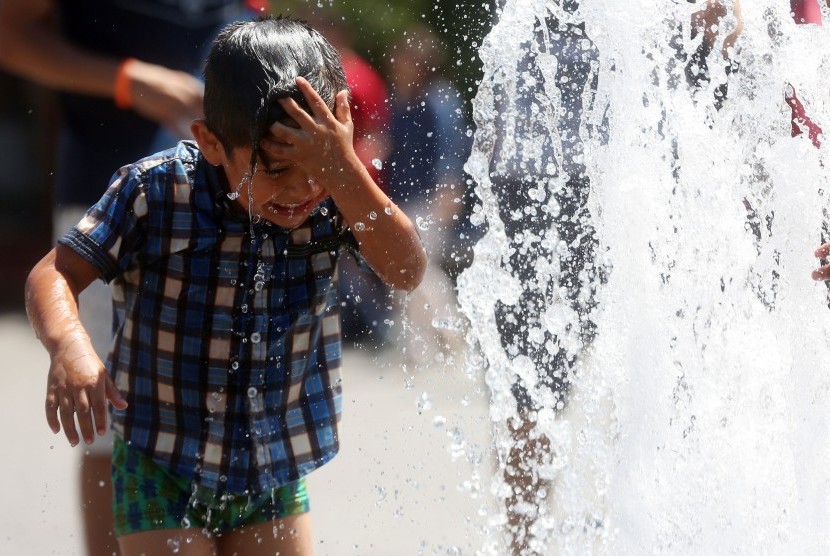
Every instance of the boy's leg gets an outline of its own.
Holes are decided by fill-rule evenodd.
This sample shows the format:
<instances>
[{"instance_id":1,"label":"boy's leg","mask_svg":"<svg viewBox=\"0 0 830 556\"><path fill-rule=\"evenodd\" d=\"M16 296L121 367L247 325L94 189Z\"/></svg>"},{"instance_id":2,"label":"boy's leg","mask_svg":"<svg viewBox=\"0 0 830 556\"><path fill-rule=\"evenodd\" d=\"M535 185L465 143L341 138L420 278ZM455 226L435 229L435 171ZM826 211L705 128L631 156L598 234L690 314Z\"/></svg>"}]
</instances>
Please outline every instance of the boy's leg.
<instances>
[{"instance_id":1,"label":"boy's leg","mask_svg":"<svg viewBox=\"0 0 830 556\"><path fill-rule=\"evenodd\" d=\"M89 450L81 456L80 473L80 494L83 513L85 537L88 556L111 556L117 553L118 544L113 529L111 470L111 437L109 444L105 449ZM106 443L108 439L99 437L95 443Z\"/></svg>"},{"instance_id":2,"label":"boy's leg","mask_svg":"<svg viewBox=\"0 0 830 556\"><path fill-rule=\"evenodd\" d=\"M121 536L117 539L122 556L160 555L173 554L180 556L214 556L218 555L214 539L206 535L199 529L193 528L189 529L168 529L144 531ZM242 552L238 554L248 554Z\"/></svg>"},{"instance_id":3,"label":"boy's leg","mask_svg":"<svg viewBox=\"0 0 830 556\"><path fill-rule=\"evenodd\" d=\"M278 554L282 556L311 556L313 552L313 541L310 512L304 513L254 525L250 525L225 533L216 539L218 550L218 556L230 556L234 554L245 555L269 555Z\"/></svg>"}]
</instances>

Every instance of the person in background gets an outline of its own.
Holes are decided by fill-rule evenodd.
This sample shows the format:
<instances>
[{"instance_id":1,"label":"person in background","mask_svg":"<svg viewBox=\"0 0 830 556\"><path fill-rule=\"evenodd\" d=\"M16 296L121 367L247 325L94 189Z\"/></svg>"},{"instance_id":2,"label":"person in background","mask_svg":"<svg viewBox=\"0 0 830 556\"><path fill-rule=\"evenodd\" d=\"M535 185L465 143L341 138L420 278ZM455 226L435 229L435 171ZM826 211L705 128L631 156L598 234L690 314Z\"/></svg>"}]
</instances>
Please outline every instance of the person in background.
<instances>
[{"instance_id":1,"label":"person in background","mask_svg":"<svg viewBox=\"0 0 830 556\"><path fill-rule=\"evenodd\" d=\"M518 61L515 80L507 80L494 91L497 104L496 136L490 170L491 183L510 248L503 265L523 288L515 304L496 301L495 318L503 350L514 366L525 364L532 370L535 384L529 383L516 372L511 390L517 406L516 415L507 421L512 440L505 464L504 479L509 491L505 501L512 555L534 554L534 529L551 483L538 472L556 457L546 434L537 425L538 411L545 409L560 413L569 401L572 375L579 372L582 356L597 334L593 314L597 305L596 294L605 273L596 255L597 241L588 205L590 182L582 159L583 141L580 132L584 91L597 86L590 71L591 62L598 60L598 52L585 31L585 24L560 21L552 11L545 17L536 17L533 38L522 45L523 58ZM568 316L560 329L550 330L542 320L551 307ZM550 55L557 59L555 76L544 75L543 64ZM575 0L562 0L561 7L567 14L579 8ZM554 113L559 115L555 135L545 126ZM558 104L547 93L555 86L559 92ZM557 156L558 142L561 146L561 157Z\"/></svg>"},{"instance_id":2,"label":"person in background","mask_svg":"<svg viewBox=\"0 0 830 556\"><path fill-rule=\"evenodd\" d=\"M114 170L126 160L136 160L164 146L172 146L177 138L190 137L189 122L202 116L203 85L199 77L209 44L223 24L232 19L248 18L267 7L265 2L231 0L137 0L133 2L114 2L110 0L5 0L0 3L0 65L5 70L59 92L61 112L53 197L53 235L59 237L79 220L85 210L101 196ZM81 457L80 491L88 553L106 555L117 553L118 548L112 532L110 465L112 440L103 440L86 449ZM81 315L99 355L106 355L111 337L111 295L108 287L98 281L81 296Z\"/></svg>"},{"instance_id":3,"label":"person in background","mask_svg":"<svg viewBox=\"0 0 830 556\"><path fill-rule=\"evenodd\" d=\"M405 29L388 54L387 74L391 81L393 114L391 127L392 151L385 172L389 196L415 218L429 256L429 264L424 285L410 295L403 309L407 319L407 355L421 361L426 356L431 357L436 348L452 353L460 347L462 329L453 282L444 269L455 251L460 250L464 239L459 232L467 195L463 166L471 147L459 91L439 72L445 57L440 39L426 26L418 24Z\"/></svg>"},{"instance_id":4,"label":"person in background","mask_svg":"<svg viewBox=\"0 0 830 556\"><path fill-rule=\"evenodd\" d=\"M797 137L805 133L816 149L821 147L823 133L821 127L816 124L809 115L804 103L800 100L794 87L788 83L784 91L784 99L790 110L791 137ZM710 52L717 38L717 28L721 20L727 13L726 6L719 0L706 0L706 6L693 16L693 29L704 34L701 46L704 52ZM790 0L791 15L797 25L822 25L822 17L819 0ZM817 248L814 254L820 261L821 267L812 271L811 275L813 279L819 281L830 280L830 267L826 260L830 252L830 215L825 207L825 219L821 235L822 245ZM735 0L733 6L734 14L738 23L737 28L724 39L722 54L727 63L727 73L731 73L733 64L730 60L733 48L743 29L743 23L740 11L740 0ZM748 212L750 226L757 240L761 240L760 219L748 201L743 199ZM725 84L716 95L718 102L722 102L726 95ZM690 84L696 84L699 80L690 78ZM687 65L687 78L691 74ZM826 0L827 6L830 7L830 0Z\"/></svg>"}]
</instances>

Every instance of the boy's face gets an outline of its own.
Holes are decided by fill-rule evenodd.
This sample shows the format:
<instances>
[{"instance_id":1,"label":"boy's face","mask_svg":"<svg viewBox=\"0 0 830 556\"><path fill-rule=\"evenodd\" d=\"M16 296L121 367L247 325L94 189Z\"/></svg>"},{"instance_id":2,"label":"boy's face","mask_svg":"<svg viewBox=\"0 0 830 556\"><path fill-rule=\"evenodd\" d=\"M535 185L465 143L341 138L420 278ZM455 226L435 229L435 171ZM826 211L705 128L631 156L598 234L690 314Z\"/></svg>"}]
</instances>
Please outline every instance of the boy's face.
<instances>
[{"instance_id":1,"label":"boy's face","mask_svg":"<svg viewBox=\"0 0 830 556\"><path fill-rule=\"evenodd\" d=\"M232 192L240 193L235 201L247 212L254 217L258 216L282 227L292 229L301 225L315 208L327 197L328 193L295 164L287 160L270 159L267 154L261 152L257 157L256 168L251 180L250 175L251 147L236 147L229 155L216 138L206 127L203 122L194 122L192 131L205 157L211 164L221 165L224 170Z\"/></svg>"}]
</instances>

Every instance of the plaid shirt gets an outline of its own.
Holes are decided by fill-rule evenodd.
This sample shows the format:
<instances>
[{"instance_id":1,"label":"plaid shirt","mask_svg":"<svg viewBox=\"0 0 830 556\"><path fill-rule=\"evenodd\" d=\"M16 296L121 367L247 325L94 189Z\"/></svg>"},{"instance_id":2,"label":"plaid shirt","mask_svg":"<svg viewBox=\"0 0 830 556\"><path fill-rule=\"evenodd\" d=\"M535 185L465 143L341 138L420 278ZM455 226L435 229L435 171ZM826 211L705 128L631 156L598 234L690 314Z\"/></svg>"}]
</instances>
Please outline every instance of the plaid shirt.
<instances>
[{"instance_id":1,"label":"plaid shirt","mask_svg":"<svg viewBox=\"0 0 830 556\"><path fill-rule=\"evenodd\" d=\"M105 195L61 241L96 266L105 281L114 281L114 339L106 365L130 406L124 411L113 411L113 426L117 434L161 464L203 486L232 493L258 492L294 481L330 460L338 450L337 424L341 413L341 342L336 265L341 246L355 246L333 202L327 200L298 228L290 231L264 221L252 226L246 214L227 198L224 175L206 163L195 145L184 141L174 148L120 169Z\"/></svg>"}]
</instances>

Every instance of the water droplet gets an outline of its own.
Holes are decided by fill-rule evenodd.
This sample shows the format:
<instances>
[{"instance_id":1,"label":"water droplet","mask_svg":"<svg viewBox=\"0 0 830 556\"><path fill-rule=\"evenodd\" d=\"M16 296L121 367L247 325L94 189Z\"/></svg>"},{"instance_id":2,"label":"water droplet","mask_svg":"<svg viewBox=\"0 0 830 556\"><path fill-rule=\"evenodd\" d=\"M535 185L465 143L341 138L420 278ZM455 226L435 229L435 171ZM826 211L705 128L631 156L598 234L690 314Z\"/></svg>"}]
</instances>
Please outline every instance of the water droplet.
<instances>
[{"instance_id":1,"label":"water droplet","mask_svg":"<svg viewBox=\"0 0 830 556\"><path fill-rule=\"evenodd\" d=\"M231 365L231 369L236 370L239 368L239 364L238 361L233 361Z\"/></svg>"},{"instance_id":2,"label":"water droplet","mask_svg":"<svg viewBox=\"0 0 830 556\"><path fill-rule=\"evenodd\" d=\"M364 223L359 221L354 224L354 229L359 232L365 230L365 226L366 227Z\"/></svg>"},{"instance_id":3,"label":"water droplet","mask_svg":"<svg viewBox=\"0 0 830 556\"><path fill-rule=\"evenodd\" d=\"M428 392L422 392L417 401L416 406L417 404L418 413L421 413L425 411L429 411L432 407L432 403L429 396Z\"/></svg>"},{"instance_id":4,"label":"water droplet","mask_svg":"<svg viewBox=\"0 0 830 556\"><path fill-rule=\"evenodd\" d=\"M252 386L248 388L247 393L250 398L254 398L257 396L258 392L256 388Z\"/></svg>"},{"instance_id":5,"label":"water droplet","mask_svg":"<svg viewBox=\"0 0 830 556\"><path fill-rule=\"evenodd\" d=\"M322 216L326 216L328 214L328 210L327 207L321 207L319 211Z\"/></svg>"},{"instance_id":6,"label":"water droplet","mask_svg":"<svg viewBox=\"0 0 830 556\"><path fill-rule=\"evenodd\" d=\"M180 540L177 538L172 538L167 540L167 545L171 552L175 554L179 553L180 549Z\"/></svg>"},{"instance_id":7,"label":"water droplet","mask_svg":"<svg viewBox=\"0 0 830 556\"><path fill-rule=\"evenodd\" d=\"M435 416L433 420L433 427L437 429L442 429L445 427L446 423L446 418L442 416Z\"/></svg>"},{"instance_id":8,"label":"water droplet","mask_svg":"<svg viewBox=\"0 0 830 556\"><path fill-rule=\"evenodd\" d=\"M432 321L432 326L437 329L442 330L446 330L455 332L463 330L463 323L460 318L446 317L435 317Z\"/></svg>"},{"instance_id":9,"label":"water droplet","mask_svg":"<svg viewBox=\"0 0 830 556\"><path fill-rule=\"evenodd\" d=\"M106 483L102 480L100 480L98 483L99 488L104 488Z\"/></svg>"},{"instance_id":10,"label":"water droplet","mask_svg":"<svg viewBox=\"0 0 830 556\"><path fill-rule=\"evenodd\" d=\"M479 226L484 224L485 220L484 216L479 209L479 211L475 211L470 215L469 219L471 224L475 226Z\"/></svg>"},{"instance_id":11,"label":"water droplet","mask_svg":"<svg viewBox=\"0 0 830 556\"><path fill-rule=\"evenodd\" d=\"M370 220L374 221L375 220L377 219L377 213L373 211L371 211L368 216Z\"/></svg>"},{"instance_id":12,"label":"water droplet","mask_svg":"<svg viewBox=\"0 0 830 556\"><path fill-rule=\"evenodd\" d=\"M261 340L261 334L258 332L253 332L250 337L251 342L255 344L258 344Z\"/></svg>"},{"instance_id":13,"label":"water droplet","mask_svg":"<svg viewBox=\"0 0 830 556\"><path fill-rule=\"evenodd\" d=\"M416 219L416 224L419 229L423 231L427 231L430 227L431 223L431 217L424 218L419 215Z\"/></svg>"},{"instance_id":14,"label":"water droplet","mask_svg":"<svg viewBox=\"0 0 830 556\"><path fill-rule=\"evenodd\" d=\"M378 170L382 170L383 164L381 160L377 158L376 158L371 161L371 162L374 167Z\"/></svg>"},{"instance_id":15,"label":"water droplet","mask_svg":"<svg viewBox=\"0 0 830 556\"><path fill-rule=\"evenodd\" d=\"M260 281L256 282L255 281L254 287L255 291L259 292L263 289L264 285L264 282Z\"/></svg>"},{"instance_id":16,"label":"water droplet","mask_svg":"<svg viewBox=\"0 0 830 556\"><path fill-rule=\"evenodd\" d=\"M390 215L390 217L393 213L393 210L391 206L386 206L388 207L385 207L384 211L386 215Z\"/></svg>"}]
</instances>

